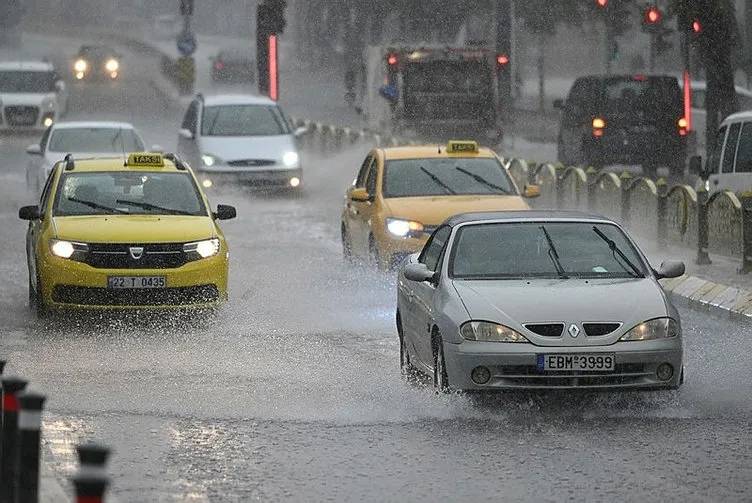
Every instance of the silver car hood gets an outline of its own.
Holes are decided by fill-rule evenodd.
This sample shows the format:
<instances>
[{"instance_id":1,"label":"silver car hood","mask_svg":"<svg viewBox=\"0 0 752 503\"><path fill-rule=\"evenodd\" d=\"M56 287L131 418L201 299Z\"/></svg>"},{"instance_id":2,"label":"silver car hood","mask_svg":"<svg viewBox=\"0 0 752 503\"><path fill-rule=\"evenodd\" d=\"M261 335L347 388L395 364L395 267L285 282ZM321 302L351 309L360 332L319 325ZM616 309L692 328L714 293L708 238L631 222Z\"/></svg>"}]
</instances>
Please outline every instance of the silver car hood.
<instances>
[{"instance_id":1,"label":"silver car hood","mask_svg":"<svg viewBox=\"0 0 752 503\"><path fill-rule=\"evenodd\" d=\"M212 154L225 161L233 161L249 159L261 159L281 162L283 155L289 151L297 151L292 135L278 135L274 136L215 137L207 136L200 137L200 149L203 154Z\"/></svg>"},{"instance_id":2,"label":"silver car hood","mask_svg":"<svg viewBox=\"0 0 752 503\"><path fill-rule=\"evenodd\" d=\"M586 345L607 344L615 341L628 330L646 320L667 316L668 309L664 293L653 278L638 279L617 279L583 280L579 279L521 280L454 280L453 284L472 319L497 322L519 331L536 345ZM560 322L565 324L565 329L574 322L581 330L583 322L617 322L622 324L621 328L608 336L598 337L571 337L567 335L561 338L544 337L535 334L524 328L525 323L547 323Z\"/></svg>"}]
</instances>

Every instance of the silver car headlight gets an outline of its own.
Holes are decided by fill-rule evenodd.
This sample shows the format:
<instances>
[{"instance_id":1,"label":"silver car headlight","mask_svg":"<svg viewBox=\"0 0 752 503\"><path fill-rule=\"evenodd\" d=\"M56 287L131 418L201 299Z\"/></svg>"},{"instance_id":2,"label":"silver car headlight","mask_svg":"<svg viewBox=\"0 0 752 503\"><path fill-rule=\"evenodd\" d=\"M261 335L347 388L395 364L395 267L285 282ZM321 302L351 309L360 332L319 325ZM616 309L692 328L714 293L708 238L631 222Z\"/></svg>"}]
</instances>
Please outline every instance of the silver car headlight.
<instances>
[{"instance_id":1,"label":"silver car headlight","mask_svg":"<svg viewBox=\"0 0 752 503\"><path fill-rule=\"evenodd\" d=\"M622 336L618 341L642 341L676 337L680 334L681 330L679 323L671 318L658 318L652 320L646 321L634 327Z\"/></svg>"},{"instance_id":2,"label":"silver car headlight","mask_svg":"<svg viewBox=\"0 0 752 503\"><path fill-rule=\"evenodd\" d=\"M522 334L506 326L490 322L482 321L470 321L463 324L460 329L460 334L465 340L489 342L520 343L525 343L529 342Z\"/></svg>"},{"instance_id":3,"label":"silver car headlight","mask_svg":"<svg viewBox=\"0 0 752 503\"><path fill-rule=\"evenodd\" d=\"M116 59L112 58L106 62L105 67L107 71L112 72L116 72L119 68L119 63Z\"/></svg>"},{"instance_id":4,"label":"silver car headlight","mask_svg":"<svg viewBox=\"0 0 752 503\"><path fill-rule=\"evenodd\" d=\"M219 165L223 163L221 159L213 154L206 153L201 156L203 166L210 168Z\"/></svg>"},{"instance_id":5,"label":"silver car headlight","mask_svg":"<svg viewBox=\"0 0 752 503\"><path fill-rule=\"evenodd\" d=\"M54 256L67 259L71 258L75 252L88 252L88 245L81 243L55 239L51 239L49 243L51 252Z\"/></svg>"},{"instance_id":6,"label":"silver car headlight","mask_svg":"<svg viewBox=\"0 0 752 503\"><path fill-rule=\"evenodd\" d=\"M419 222L396 218L386 218L386 226L389 233L396 237L404 238L413 235L418 235L422 233L425 227Z\"/></svg>"},{"instance_id":7,"label":"silver car headlight","mask_svg":"<svg viewBox=\"0 0 752 503\"><path fill-rule=\"evenodd\" d=\"M186 244L183 247L184 252L189 253L195 253L202 258L208 258L217 254L220 248L220 243L218 238L214 238L210 239Z\"/></svg>"},{"instance_id":8,"label":"silver car headlight","mask_svg":"<svg viewBox=\"0 0 752 503\"><path fill-rule=\"evenodd\" d=\"M86 60L80 58L74 62L74 70L81 73L85 72L88 68L88 64Z\"/></svg>"},{"instance_id":9,"label":"silver car headlight","mask_svg":"<svg viewBox=\"0 0 752 503\"><path fill-rule=\"evenodd\" d=\"M283 164L288 168L295 168L299 166L299 162L300 158L298 153L293 151L288 151L283 155L282 160Z\"/></svg>"}]
</instances>

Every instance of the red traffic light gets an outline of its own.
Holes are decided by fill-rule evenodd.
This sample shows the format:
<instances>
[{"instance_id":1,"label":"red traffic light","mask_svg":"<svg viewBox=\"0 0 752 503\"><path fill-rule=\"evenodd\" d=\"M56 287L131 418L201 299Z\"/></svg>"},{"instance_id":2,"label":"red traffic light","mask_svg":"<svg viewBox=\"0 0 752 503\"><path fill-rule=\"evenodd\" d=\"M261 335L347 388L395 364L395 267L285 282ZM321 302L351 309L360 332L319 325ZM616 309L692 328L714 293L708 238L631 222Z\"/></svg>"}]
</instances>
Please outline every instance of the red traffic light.
<instances>
[{"instance_id":1,"label":"red traffic light","mask_svg":"<svg viewBox=\"0 0 752 503\"><path fill-rule=\"evenodd\" d=\"M596 7L601 8L606 8L608 5L608 1L610 0L595 0L596 6Z\"/></svg>"},{"instance_id":2,"label":"red traffic light","mask_svg":"<svg viewBox=\"0 0 752 503\"><path fill-rule=\"evenodd\" d=\"M391 66L397 65L398 61L398 58L396 54L389 54L387 58L387 63Z\"/></svg>"},{"instance_id":3,"label":"red traffic light","mask_svg":"<svg viewBox=\"0 0 752 503\"><path fill-rule=\"evenodd\" d=\"M504 66L508 64L509 64L510 60L509 56L506 54L499 54L497 57L497 64L500 66Z\"/></svg>"},{"instance_id":4,"label":"red traffic light","mask_svg":"<svg viewBox=\"0 0 752 503\"><path fill-rule=\"evenodd\" d=\"M695 19L692 24L692 29L693 33L698 34L702 33L702 25L699 20Z\"/></svg>"},{"instance_id":5,"label":"red traffic light","mask_svg":"<svg viewBox=\"0 0 752 503\"><path fill-rule=\"evenodd\" d=\"M649 25L656 25L661 23L663 17L663 13L657 6L651 6L646 9L644 16L644 22Z\"/></svg>"}]
</instances>

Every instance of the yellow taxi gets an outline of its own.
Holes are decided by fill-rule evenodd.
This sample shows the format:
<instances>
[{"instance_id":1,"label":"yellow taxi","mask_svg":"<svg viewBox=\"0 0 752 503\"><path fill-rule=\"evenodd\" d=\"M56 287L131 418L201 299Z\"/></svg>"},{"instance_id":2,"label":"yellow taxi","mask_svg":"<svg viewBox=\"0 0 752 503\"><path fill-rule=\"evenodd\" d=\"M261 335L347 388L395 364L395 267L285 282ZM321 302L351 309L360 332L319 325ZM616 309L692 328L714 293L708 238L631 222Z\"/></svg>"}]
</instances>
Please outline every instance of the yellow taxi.
<instances>
[{"instance_id":1,"label":"yellow taxi","mask_svg":"<svg viewBox=\"0 0 752 503\"><path fill-rule=\"evenodd\" d=\"M55 165L44 187L39 205L20 207L19 218L29 221L26 246L29 275L29 305L41 315L49 311L74 308L97 309L118 309L208 307L217 306L227 299L229 249L217 221L235 218L235 207L219 205L213 213L190 167L171 154L135 153L123 158L73 159L70 155Z\"/></svg>"},{"instance_id":2,"label":"yellow taxi","mask_svg":"<svg viewBox=\"0 0 752 503\"><path fill-rule=\"evenodd\" d=\"M495 153L471 141L452 141L445 145L378 148L371 151L365 159L353 184L347 191L341 219L341 236L344 256L349 262L365 261L382 269L393 268L408 255L420 251L432 232L449 217L460 213L480 211L521 210L530 209L525 199L538 196L540 192L538 186L528 185L521 192Z\"/></svg>"}]
</instances>

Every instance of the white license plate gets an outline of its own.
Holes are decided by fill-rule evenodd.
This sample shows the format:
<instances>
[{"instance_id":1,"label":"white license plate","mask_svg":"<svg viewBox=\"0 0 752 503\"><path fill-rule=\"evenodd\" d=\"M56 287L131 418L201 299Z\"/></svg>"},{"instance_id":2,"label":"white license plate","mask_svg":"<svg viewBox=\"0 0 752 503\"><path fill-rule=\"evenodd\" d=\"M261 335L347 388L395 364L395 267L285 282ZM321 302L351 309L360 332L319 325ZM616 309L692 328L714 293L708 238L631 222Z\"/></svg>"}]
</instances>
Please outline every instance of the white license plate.
<instances>
[{"instance_id":1,"label":"white license plate","mask_svg":"<svg viewBox=\"0 0 752 503\"><path fill-rule=\"evenodd\" d=\"M113 289L141 289L166 288L166 278L163 276L114 276L112 277L108 277L108 288Z\"/></svg>"},{"instance_id":2,"label":"white license plate","mask_svg":"<svg viewBox=\"0 0 752 503\"><path fill-rule=\"evenodd\" d=\"M541 354L537 355L537 366L539 370L548 371L613 371L615 363L615 356L611 353L589 354Z\"/></svg>"}]
</instances>

